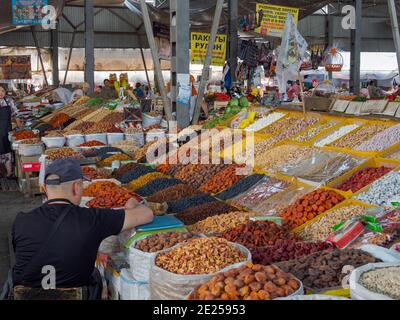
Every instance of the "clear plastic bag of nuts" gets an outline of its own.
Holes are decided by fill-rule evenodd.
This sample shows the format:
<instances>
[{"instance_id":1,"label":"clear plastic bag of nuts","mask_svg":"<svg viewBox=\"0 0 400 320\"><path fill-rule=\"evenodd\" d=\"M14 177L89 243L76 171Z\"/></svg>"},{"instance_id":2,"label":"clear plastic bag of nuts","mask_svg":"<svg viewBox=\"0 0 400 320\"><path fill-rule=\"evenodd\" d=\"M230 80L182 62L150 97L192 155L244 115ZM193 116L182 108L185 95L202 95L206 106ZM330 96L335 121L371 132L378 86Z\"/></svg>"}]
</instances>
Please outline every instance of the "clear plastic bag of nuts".
<instances>
[{"instance_id":1,"label":"clear plastic bag of nuts","mask_svg":"<svg viewBox=\"0 0 400 320\"><path fill-rule=\"evenodd\" d=\"M249 250L240 244L227 242L232 246L241 251L245 257L244 261L228 266L214 273L209 274L191 275L183 275L172 273L157 266L155 262L156 256L152 259L150 290L151 292L151 300L181 300L186 299L195 288L211 279L215 275L220 272L224 272L241 266L247 262L251 261L251 254ZM165 253L173 249L172 248L161 252L159 254Z\"/></svg>"}]
</instances>

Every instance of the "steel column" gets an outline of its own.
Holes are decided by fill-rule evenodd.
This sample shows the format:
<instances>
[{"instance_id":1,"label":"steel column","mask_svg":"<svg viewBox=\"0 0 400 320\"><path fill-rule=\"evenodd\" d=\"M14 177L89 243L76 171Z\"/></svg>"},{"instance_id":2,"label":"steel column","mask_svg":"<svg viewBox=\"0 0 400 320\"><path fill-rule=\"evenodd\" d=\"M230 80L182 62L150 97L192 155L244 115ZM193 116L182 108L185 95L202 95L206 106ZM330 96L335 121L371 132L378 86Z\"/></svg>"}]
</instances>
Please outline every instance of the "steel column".
<instances>
[{"instance_id":1,"label":"steel column","mask_svg":"<svg viewBox=\"0 0 400 320\"><path fill-rule=\"evenodd\" d=\"M358 95L360 91L360 80L361 58L361 37L362 29L361 31L362 25L362 0L355 0L356 15L355 28L354 30L351 30L351 52L350 75L350 92L354 93L354 94Z\"/></svg>"},{"instance_id":2,"label":"steel column","mask_svg":"<svg viewBox=\"0 0 400 320\"><path fill-rule=\"evenodd\" d=\"M203 69L202 78L200 83L199 90L196 102L195 111L193 120L193 124L197 124L199 119L201 106L203 101L204 93L207 80L209 75L209 71L212 59L212 53L214 46L219 25L223 7L224 0L217 0L216 8L212 26L211 33L206 56Z\"/></svg>"},{"instance_id":3,"label":"steel column","mask_svg":"<svg viewBox=\"0 0 400 320\"><path fill-rule=\"evenodd\" d=\"M190 28L190 18L189 5L190 1L170 0L170 15L171 25L170 30L172 54L171 59L171 95L172 109L176 111L178 125L182 128L187 128L190 124L190 106L177 102L177 96L179 91L179 87L181 86L190 84L190 76L189 72L190 63L189 50Z\"/></svg>"},{"instance_id":4,"label":"steel column","mask_svg":"<svg viewBox=\"0 0 400 320\"><path fill-rule=\"evenodd\" d=\"M48 82L47 76L42 57L39 45L35 30L33 26L31 26L31 31L34 41L35 45L38 55L38 56L41 66L45 81L47 87L49 85Z\"/></svg>"},{"instance_id":5,"label":"steel column","mask_svg":"<svg viewBox=\"0 0 400 320\"><path fill-rule=\"evenodd\" d=\"M53 85L58 87L60 82L59 77L59 35L58 33L59 29L59 25L58 20L56 24L56 29L51 30L52 51L52 67Z\"/></svg>"},{"instance_id":6,"label":"steel column","mask_svg":"<svg viewBox=\"0 0 400 320\"><path fill-rule=\"evenodd\" d=\"M238 49L239 44L238 33L238 0L229 0L229 57L231 77L233 83L236 82L236 71L237 67Z\"/></svg>"},{"instance_id":7,"label":"steel column","mask_svg":"<svg viewBox=\"0 0 400 320\"><path fill-rule=\"evenodd\" d=\"M162 73L160 61L158 56L158 52L154 37L153 29L148 10L147 4L145 0L140 0L141 9L143 17L143 21L144 23L147 36L153 59L154 69L157 76L158 85L160 90L163 102L167 120L172 122L172 115L170 102L167 96L167 92L166 91L164 78Z\"/></svg>"},{"instance_id":8,"label":"steel column","mask_svg":"<svg viewBox=\"0 0 400 320\"><path fill-rule=\"evenodd\" d=\"M389 12L391 20L392 28L394 43L396 51L398 66L398 70L400 73L400 38L399 27L395 2L394 0L388 0L388 4Z\"/></svg>"},{"instance_id":9,"label":"steel column","mask_svg":"<svg viewBox=\"0 0 400 320\"><path fill-rule=\"evenodd\" d=\"M93 0L86 0L85 3L85 81L89 84L90 88L89 93L93 93L95 88L94 89L95 84L94 77L94 63L95 65L94 56L94 9Z\"/></svg>"},{"instance_id":10,"label":"steel column","mask_svg":"<svg viewBox=\"0 0 400 320\"><path fill-rule=\"evenodd\" d=\"M141 54L144 67L147 81L148 83L149 89L152 90L152 89L149 76L146 62L143 50L143 48L140 48L140 50Z\"/></svg>"},{"instance_id":11,"label":"steel column","mask_svg":"<svg viewBox=\"0 0 400 320\"><path fill-rule=\"evenodd\" d=\"M71 59L74 45L75 38L76 32L76 28L73 32L71 41L69 51L67 65L66 70L64 76L63 85L67 84L66 83L68 73Z\"/></svg>"}]
</instances>

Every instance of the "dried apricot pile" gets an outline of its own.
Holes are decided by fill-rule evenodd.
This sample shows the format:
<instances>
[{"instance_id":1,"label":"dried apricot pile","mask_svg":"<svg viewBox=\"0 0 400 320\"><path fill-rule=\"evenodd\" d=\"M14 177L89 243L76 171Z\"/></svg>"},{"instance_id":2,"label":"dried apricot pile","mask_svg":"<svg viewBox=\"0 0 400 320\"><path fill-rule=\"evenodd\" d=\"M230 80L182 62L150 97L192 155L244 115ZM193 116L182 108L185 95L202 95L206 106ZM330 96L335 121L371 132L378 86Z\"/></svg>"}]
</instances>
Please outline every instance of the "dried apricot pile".
<instances>
[{"instance_id":1,"label":"dried apricot pile","mask_svg":"<svg viewBox=\"0 0 400 320\"><path fill-rule=\"evenodd\" d=\"M284 219L284 225L291 229L293 229L313 219L324 212L332 208L339 203L345 200L343 196L332 190L319 189L307 194L299 199L292 205L287 208L281 215Z\"/></svg>"}]
</instances>

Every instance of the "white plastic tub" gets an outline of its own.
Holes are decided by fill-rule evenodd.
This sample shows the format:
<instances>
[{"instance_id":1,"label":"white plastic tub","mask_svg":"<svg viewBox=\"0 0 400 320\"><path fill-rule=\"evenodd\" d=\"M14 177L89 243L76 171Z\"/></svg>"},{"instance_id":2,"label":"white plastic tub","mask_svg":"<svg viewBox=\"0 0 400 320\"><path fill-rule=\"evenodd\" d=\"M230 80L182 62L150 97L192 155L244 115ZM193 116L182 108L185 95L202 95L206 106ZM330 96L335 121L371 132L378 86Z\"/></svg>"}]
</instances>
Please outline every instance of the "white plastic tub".
<instances>
[{"instance_id":1,"label":"white plastic tub","mask_svg":"<svg viewBox=\"0 0 400 320\"><path fill-rule=\"evenodd\" d=\"M44 149L44 147L42 143L38 143L36 144L19 144L18 147L18 151L21 156L25 156L28 157L33 156L40 155L43 153Z\"/></svg>"},{"instance_id":2,"label":"white plastic tub","mask_svg":"<svg viewBox=\"0 0 400 320\"><path fill-rule=\"evenodd\" d=\"M164 130L160 129L155 129L157 130L152 130L147 133L146 136L146 143L153 141L157 141L161 139L166 137L166 134Z\"/></svg>"},{"instance_id":3,"label":"white plastic tub","mask_svg":"<svg viewBox=\"0 0 400 320\"><path fill-rule=\"evenodd\" d=\"M66 138L64 137L42 137L42 140L44 144L45 144L47 148L60 148L64 146L66 141Z\"/></svg>"},{"instance_id":4,"label":"white plastic tub","mask_svg":"<svg viewBox=\"0 0 400 320\"><path fill-rule=\"evenodd\" d=\"M116 142L124 140L124 133L107 133L107 140L110 145Z\"/></svg>"},{"instance_id":5,"label":"white plastic tub","mask_svg":"<svg viewBox=\"0 0 400 320\"><path fill-rule=\"evenodd\" d=\"M161 123L162 117L161 115L155 117L148 115L150 114L144 113L142 115L142 122L143 128L147 128L153 125L157 125Z\"/></svg>"},{"instance_id":6,"label":"white plastic tub","mask_svg":"<svg viewBox=\"0 0 400 320\"><path fill-rule=\"evenodd\" d=\"M80 134L75 134L73 135L67 135L66 137L67 141L67 145L72 148L75 147L76 147L81 144L85 143L85 139L84 135Z\"/></svg>"},{"instance_id":7,"label":"white plastic tub","mask_svg":"<svg viewBox=\"0 0 400 320\"><path fill-rule=\"evenodd\" d=\"M135 141L137 145L138 146L140 147L144 145L145 141L145 138L144 133L141 132L139 133L125 134L125 136L126 140L133 141Z\"/></svg>"},{"instance_id":8,"label":"white plastic tub","mask_svg":"<svg viewBox=\"0 0 400 320\"><path fill-rule=\"evenodd\" d=\"M99 141L105 144L107 144L107 133L101 133L97 134L91 134L85 135L85 140L86 142L93 141Z\"/></svg>"}]
</instances>

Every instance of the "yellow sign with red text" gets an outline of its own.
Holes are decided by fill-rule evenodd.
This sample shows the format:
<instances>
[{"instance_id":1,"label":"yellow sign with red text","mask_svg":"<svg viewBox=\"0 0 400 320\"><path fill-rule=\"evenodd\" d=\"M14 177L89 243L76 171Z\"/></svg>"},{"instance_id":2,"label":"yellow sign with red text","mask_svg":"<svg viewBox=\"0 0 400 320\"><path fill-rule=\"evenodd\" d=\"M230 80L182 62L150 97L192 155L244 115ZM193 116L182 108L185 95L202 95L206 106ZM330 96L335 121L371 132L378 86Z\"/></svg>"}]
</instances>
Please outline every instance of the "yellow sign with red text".
<instances>
[{"instance_id":1,"label":"yellow sign with red text","mask_svg":"<svg viewBox=\"0 0 400 320\"><path fill-rule=\"evenodd\" d=\"M264 36L282 37L285 25L287 15L289 12L293 15L295 23L298 24L299 8L294 8L281 6L277 6L268 4L257 3L256 8L257 14L262 10L263 17L261 22L261 26L254 31Z\"/></svg>"},{"instance_id":2,"label":"yellow sign with red text","mask_svg":"<svg viewBox=\"0 0 400 320\"><path fill-rule=\"evenodd\" d=\"M207 52L210 34L208 33L191 32L191 64L204 64ZM212 61L211 65L216 66L224 66L226 60L227 42L227 36L222 34L217 34L216 39L212 53Z\"/></svg>"}]
</instances>

